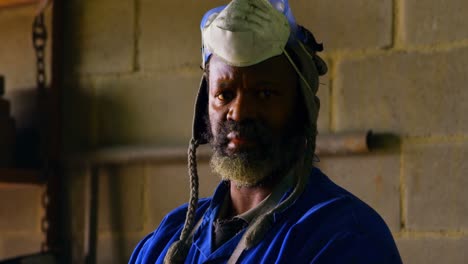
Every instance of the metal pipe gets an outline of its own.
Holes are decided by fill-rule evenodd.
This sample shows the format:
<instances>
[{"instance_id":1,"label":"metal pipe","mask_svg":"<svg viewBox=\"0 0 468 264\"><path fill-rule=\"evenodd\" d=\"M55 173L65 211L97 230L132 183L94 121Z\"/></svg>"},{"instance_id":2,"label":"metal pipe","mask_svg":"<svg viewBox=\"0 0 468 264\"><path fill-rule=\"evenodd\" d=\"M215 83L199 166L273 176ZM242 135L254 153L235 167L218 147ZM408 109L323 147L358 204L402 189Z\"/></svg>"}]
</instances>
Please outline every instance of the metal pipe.
<instances>
[{"instance_id":1,"label":"metal pipe","mask_svg":"<svg viewBox=\"0 0 468 264\"><path fill-rule=\"evenodd\" d=\"M332 134L318 135L316 143L316 154L323 156L338 155L359 154L366 153L370 151L368 144L368 139L372 134L371 130L364 132L348 132L336 134Z\"/></svg>"},{"instance_id":2,"label":"metal pipe","mask_svg":"<svg viewBox=\"0 0 468 264\"><path fill-rule=\"evenodd\" d=\"M24 5L29 5L34 4L39 2L39 0L0 0L0 8L10 7L14 7Z\"/></svg>"},{"instance_id":3,"label":"metal pipe","mask_svg":"<svg viewBox=\"0 0 468 264\"><path fill-rule=\"evenodd\" d=\"M103 148L96 151L69 159L72 164L80 164L101 165L124 164L138 162L144 162L161 163L185 161L187 158L187 147L181 147L164 148L158 147L147 147L124 146L120 147ZM363 154L372 151L392 148L399 145L399 139L396 135L385 133L376 134L370 131L364 132L349 132L318 135L316 143L316 154L320 156L347 155ZM209 146L201 146L197 151L197 155L199 159L206 160L210 158L212 153Z\"/></svg>"}]
</instances>

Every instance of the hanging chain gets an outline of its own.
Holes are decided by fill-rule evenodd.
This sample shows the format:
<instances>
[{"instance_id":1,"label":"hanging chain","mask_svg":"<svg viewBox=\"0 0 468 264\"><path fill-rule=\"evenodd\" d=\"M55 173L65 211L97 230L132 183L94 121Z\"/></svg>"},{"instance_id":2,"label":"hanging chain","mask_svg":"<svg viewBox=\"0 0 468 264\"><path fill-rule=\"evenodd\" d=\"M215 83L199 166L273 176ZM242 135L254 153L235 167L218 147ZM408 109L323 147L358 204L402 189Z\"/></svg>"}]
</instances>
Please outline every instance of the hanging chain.
<instances>
[{"instance_id":1,"label":"hanging chain","mask_svg":"<svg viewBox=\"0 0 468 264\"><path fill-rule=\"evenodd\" d=\"M47 40L47 30L44 21L44 13L40 12L34 19L32 31L32 39L36 57L36 83L38 91L38 107L40 108L38 112L40 121L38 126L42 127L48 125L44 122L46 112L44 108L47 105L43 103L46 98L46 74L45 55L45 51ZM45 239L41 244L41 251L45 253L48 249L48 236L49 230L48 209L50 201L49 189L48 186L50 184L45 184L45 188L41 197L41 204L44 210L44 214L42 218L40 227ZM41 160L43 163L43 180L47 183L49 170L47 162L47 158L42 154ZM44 142L45 136L44 129L42 129L40 137L42 141L41 148L44 154L47 146Z\"/></svg>"},{"instance_id":2,"label":"hanging chain","mask_svg":"<svg viewBox=\"0 0 468 264\"><path fill-rule=\"evenodd\" d=\"M47 31L46 27L44 23L44 13L41 13L36 16L34 20L32 34L33 44L36 54L36 61L37 73L36 78L37 86L40 93L45 94L46 80L45 57L45 50L47 39Z\"/></svg>"}]
</instances>

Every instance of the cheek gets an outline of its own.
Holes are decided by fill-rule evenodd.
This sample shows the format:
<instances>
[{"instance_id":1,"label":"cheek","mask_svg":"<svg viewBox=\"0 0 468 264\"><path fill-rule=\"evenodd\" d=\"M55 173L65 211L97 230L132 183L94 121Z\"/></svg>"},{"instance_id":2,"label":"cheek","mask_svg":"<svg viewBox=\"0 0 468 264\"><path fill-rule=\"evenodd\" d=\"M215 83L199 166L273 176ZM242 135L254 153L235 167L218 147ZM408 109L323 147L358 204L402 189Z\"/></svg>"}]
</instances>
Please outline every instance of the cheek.
<instances>
[{"instance_id":1,"label":"cheek","mask_svg":"<svg viewBox=\"0 0 468 264\"><path fill-rule=\"evenodd\" d=\"M277 131L282 131L289 128L286 126L291 122L291 118L294 118L294 109L293 111L294 106L291 100L281 100L273 105L273 107L269 107L268 109L264 108L265 112L264 116L268 119L268 122L272 128L273 128Z\"/></svg>"},{"instance_id":2,"label":"cheek","mask_svg":"<svg viewBox=\"0 0 468 264\"><path fill-rule=\"evenodd\" d=\"M222 120L222 113L221 115L220 111L216 110L211 101L212 100L209 100L208 107L209 127L211 129L212 135L216 136L218 133L220 124Z\"/></svg>"}]
</instances>

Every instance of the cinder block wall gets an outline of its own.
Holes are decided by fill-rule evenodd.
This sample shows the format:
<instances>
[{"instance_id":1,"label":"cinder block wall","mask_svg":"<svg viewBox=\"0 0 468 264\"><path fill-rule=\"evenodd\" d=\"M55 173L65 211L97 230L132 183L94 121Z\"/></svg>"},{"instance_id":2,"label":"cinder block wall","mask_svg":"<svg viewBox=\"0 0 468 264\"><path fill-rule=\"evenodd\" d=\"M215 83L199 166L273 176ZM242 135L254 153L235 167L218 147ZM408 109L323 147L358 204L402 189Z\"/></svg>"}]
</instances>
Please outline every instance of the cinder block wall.
<instances>
[{"instance_id":1,"label":"cinder block wall","mask_svg":"<svg viewBox=\"0 0 468 264\"><path fill-rule=\"evenodd\" d=\"M467 229L468 217L466 165L464 159L468 153L467 77L468 63L468 1L353 0L290 1L297 20L315 33L317 38L324 43L326 51L323 56L329 64L330 71L322 80L319 94L322 103L319 125L320 133L373 130L398 134L402 141L400 148L357 156L323 157L319 165L331 178L374 207L384 218L392 230L405 263L463 263L467 262L468 233ZM66 55L63 62L68 72L64 96L65 118L65 145L68 153L77 153L97 147L123 145L183 146L189 141L194 99L200 76L200 46L199 21L205 10L227 2L214 0L198 1L107 0L85 1L74 0L69 2L66 12L67 22ZM124 263L138 240L156 227L166 212L189 199L185 162L174 162L169 164L138 162L100 168L100 201L98 257L100 263ZM70 173L75 262L83 260L86 191L84 187L89 178L86 171L74 169ZM201 163L202 195L209 195L218 181L210 172L206 163Z\"/></svg>"}]
</instances>

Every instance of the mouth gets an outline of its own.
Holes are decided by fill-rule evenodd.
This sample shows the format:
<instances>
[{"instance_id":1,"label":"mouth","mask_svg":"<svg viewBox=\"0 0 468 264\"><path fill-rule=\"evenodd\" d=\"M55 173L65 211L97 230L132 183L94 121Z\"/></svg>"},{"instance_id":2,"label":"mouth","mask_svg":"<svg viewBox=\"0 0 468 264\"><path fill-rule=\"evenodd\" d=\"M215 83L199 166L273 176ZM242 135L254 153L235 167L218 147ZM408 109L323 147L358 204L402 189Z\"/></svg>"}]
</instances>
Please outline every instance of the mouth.
<instances>
[{"instance_id":1,"label":"mouth","mask_svg":"<svg viewBox=\"0 0 468 264\"><path fill-rule=\"evenodd\" d=\"M227 135L228 143L227 148L230 150L235 151L240 149L252 147L256 145L256 143L253 139L245 137L240 136L238 133L232 132Z\"/></svg>"}]
</instances>

